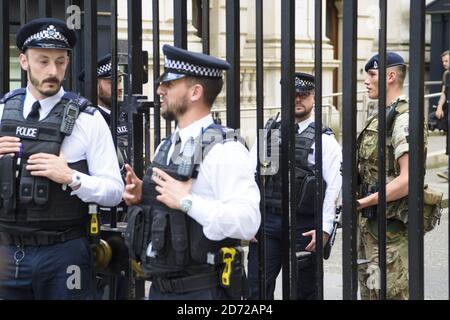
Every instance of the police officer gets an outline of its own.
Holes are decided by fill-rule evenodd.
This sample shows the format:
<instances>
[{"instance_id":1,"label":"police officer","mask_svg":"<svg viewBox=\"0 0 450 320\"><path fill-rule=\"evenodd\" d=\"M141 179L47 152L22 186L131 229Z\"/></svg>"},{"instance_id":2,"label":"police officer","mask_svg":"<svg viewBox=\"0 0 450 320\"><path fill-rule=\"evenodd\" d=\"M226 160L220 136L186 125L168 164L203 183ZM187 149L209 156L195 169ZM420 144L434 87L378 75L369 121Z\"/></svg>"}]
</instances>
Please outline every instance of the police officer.
<instances>
[{"instance_id":1,"label":"police officer","mask_svg":"<svg viewBox=\"0 0 450 320\"><path fill-rule=\"evenodd\" d=\"M18 31L16 41L20 52L19 61L22 68L27 71L28 87L10 92L0 100L0 184L2 188L0 195L0 249L5 267L0 269L0 299L91 299L92 280L92 265L90 248L87 239L88 203L93 202L107 206L114 206L120 202L123 186L110 133L100 114L85 98L64 91L62 84L69 61L69 53L76 43L75 31L69 29L63 21L52 18L44 18L30 21Z\"/></svg>"},{"instance_id":2,"label":"police officer","mask_svg":"<svg viewBox=\"0 0 450 320\"><path fill-rule=\"evenodd\" d=\"M97 69L96 69L98 85L98 95L97 107L107 123L111 125L112 96L112 61L111 54L107 54L100 58L97 62ZM125 75L119 69L117 72L118 77L117 86L117 96L119 100L122 96L123 91L122 84L122 78L121 76ZM83 70L78 77L80 81L84 82L85 76L85 71Z\"/></svg>"},{"instance_id":3,"label":"police officer","mask_svg":"<svg viewBox=\"0 0 450 320\"><path fill-rule=\"evenodd\" d=\"M97 87L98 91L97 109L111 128L112 97L112 61L111 54L107 54L97 61L97 69L96 69L98 85ZM126 113L120 111L117 128L117 142L118 150L117 154L122 175L124 178L125 174L124 164L128 161L127 151L128 145L128 127ZM122 98L123 91L122 84L122 77L126 74L118 70L117 95L118 100ZM79 75L79 80L83 82L85 78L85 71L83 70ZM109 221L109 215L102 215L102 220ZM123 208L119 206L119 211L122 212ZM104 210L108 208L100 208ZM125 217L121 217L120 221Z\"/></svg>"},{"instance_id":4,"label":"police officer","mask_svg":"<svg viewBox=\"0 0 450 320\"><path fill-rule=\"evenodd\" d=\"M254 179L249 152L233 131L214 124L210 108L223 86L222 73L229 68L229 63L210 56L166 45L162 47L165 57L165 71L158 80L160 84L157 92L161 97L161 113L166 120L178 120L178 125L174 133L160 144L150 167L142 181L136 177L131 167L127 166L126 187L124 198L127 204L139 204L149 206L152 218L151 241L144 244L147 252L143 261L153 280L149 295L150 299L227 299L229 293L219 283L219 273L223 270L218 253L223 248L235 248L239 243L237 239L251 239L256 233L260 224L259 191ZM191 162L198 150L202 157ZM232 281L231 288L240 284Z\"/></svg>"},{"instance_id":5,"label":"police officer","mask_svg":"<svg viewBox=\"0 0 450 320\"><path fill-rule=\"evenodd\" d=\"M295 165L298 170L305 173L305 177L297 182L301 183L307 176L314 177L315 155L315 127L313 115L315 80L313 75L302 73L295 73L295 88L296 92L295 105L296 139ZM281 188L281 172L277 171L274 176L268 176L268 181L266 185L266 211L265 232L266 238L265 242L266 248L266 290L268 299L274 299L274 294L276 279L281 269L282 248ZM325 192L325 196L323 204L323 241L325 245L333 229L333 223L335 215L335 204L341 188L342 181L340 171L342 156L341 149L330 128L323 128L322 138L323 142L323 160L322 164ZM310 188L306 188L304 197L299 195L305 199L297 210L296 250L315 252L314 207L315 195L314 180L310 180ZM316 299L315 280L315 258L311 255L307 260L298 264L299 276L297 287L297 298L301 300ZM257 240L255 239L250 243L249 252L249 277L250 299L259 299L258 269L258 249ZM281 126L281 122L277 122L273 128L278 130ZM251 151L256 160L256 146Z\"/></svg>"},{"instance_id":6,"label":"police officer","mask_svg":"<svg viewBox=\"0 0 450 320\"><path fill-rule=\"evenodd\" d=\"M386 212L387 224L386 238L387 242L387 299L408 299L408 255L407 232L408 210L408 164L409 106L408 97L403 94L403 87L407 69L406 65L402 57L394 52L387 52L386 80L387 130L387 152L388 166L386 192L387 208ZM358 255L362 262L358 267L361 299L378 299L379 289L378 254L378 247L376 209L378 202L378 161L377 157L378 121L378 114L368 118L363 130L358 137L357 149L359 177L359 199L356 207L362 212L359 216L359 238ZM379 58L376 54L367 62L365 69L367 73L365 84L370 99L378 99ZM426 149L426 135L425 137L425 151Z\"/></svg>"},{"instance_id":7,"label":"police officer","mask_svg":"<svg viewBox=\"0 0 450 320\"><path fill-rule=\"evenodd\" d=\"M440 123L439 128L444 130L448 135L448 108L449 102L450 96L449 98L450 76L450 50L446 50L448 51L443 52L441 56L444 69L442 90L437 109L435 114L437 118L441 120ZM438 176L448 181L448 168L446 171L437 173ZM447 155L449 150L446 150Z\"/></svg>"}]
</instances>

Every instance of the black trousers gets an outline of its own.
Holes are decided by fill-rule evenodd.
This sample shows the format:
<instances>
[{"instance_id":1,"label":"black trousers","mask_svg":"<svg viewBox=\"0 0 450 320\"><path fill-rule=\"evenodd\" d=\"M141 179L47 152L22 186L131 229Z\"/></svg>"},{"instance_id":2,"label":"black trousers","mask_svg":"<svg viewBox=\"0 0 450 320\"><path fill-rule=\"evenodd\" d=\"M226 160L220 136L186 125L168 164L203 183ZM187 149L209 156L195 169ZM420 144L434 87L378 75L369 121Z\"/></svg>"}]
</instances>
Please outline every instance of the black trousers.
<instances>
[{"instance_id":1,"label":"black trousers","mask_svg":"<svg viewBox=\"0 0 450 320\"><path fill-rule=\"evenodd\" d=\"M282 255L283 249L281 237L281 216L277 214L266 213L265 230L266 237L265 241L266 249L266 286L267 298L273 300L276 282L276 279L280 272L282 267ZM308 266L303 268L299 268L297 275L298 280L297 285L297 300L311 300L316 299L315 280L315 261L312 257L312 263ZM249 300L255 300L259 299L259 286L258 271L259 267L258 252L258 243L250 243L248 259L248 273L249 295ZM313 225L311 220L306 225L299 219L297 219L296 241L297 251L304 251L305 247L310 243L312 237L305 237L301 234L314 229L308 226Z\"/></svg>"}]
</instances>

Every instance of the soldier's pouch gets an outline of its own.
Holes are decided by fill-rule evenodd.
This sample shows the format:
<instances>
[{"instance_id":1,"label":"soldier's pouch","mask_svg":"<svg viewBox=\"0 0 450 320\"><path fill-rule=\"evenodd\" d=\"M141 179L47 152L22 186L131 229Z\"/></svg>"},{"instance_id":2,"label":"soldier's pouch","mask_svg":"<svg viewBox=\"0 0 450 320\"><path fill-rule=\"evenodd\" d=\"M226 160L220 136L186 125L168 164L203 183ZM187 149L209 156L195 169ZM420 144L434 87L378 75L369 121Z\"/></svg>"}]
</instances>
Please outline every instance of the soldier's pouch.
<instances>
[{"instance_id":1,"label":"soldier's pouch","mask_svg":"<svg viewBox=\"0 0 450 320\"><path fill-rule=\"evenodd\" d=\"M437 223L439 224L441 216L441 212L443 193L441 192L435 191L429 188L428 185L425 185L424 192L424 209L423 213L424 219L424 233L428 232L434 229Z\"/></svg>"},{"instance_id":2,"label":"soldier's pouch","mask_svg":"<svg viewBox=\"0 0 450 320\"><path fill-rule=\"evenodd\" d=\"M399 220L395 219L388 219L386 226L386 239L387 243L394 242L401 238L405 234L406 230L406 224L405 224ZM378 239L378 219L372 220L367 220L367 227L370 234L376 239Z\"/></svg>"},{"instance_id":3,"label":"soldier's pouch","mask_svg":"<svg viewBox=\"0 0 450 320\"><path fill-rule=\"evenodd\" d=\"M0 158L0 219L13 220L15 219L16 198L15 197L16 182L15 173L15 163L14 158L8 155L6 155Z\"/></svg>"}]
</instances>

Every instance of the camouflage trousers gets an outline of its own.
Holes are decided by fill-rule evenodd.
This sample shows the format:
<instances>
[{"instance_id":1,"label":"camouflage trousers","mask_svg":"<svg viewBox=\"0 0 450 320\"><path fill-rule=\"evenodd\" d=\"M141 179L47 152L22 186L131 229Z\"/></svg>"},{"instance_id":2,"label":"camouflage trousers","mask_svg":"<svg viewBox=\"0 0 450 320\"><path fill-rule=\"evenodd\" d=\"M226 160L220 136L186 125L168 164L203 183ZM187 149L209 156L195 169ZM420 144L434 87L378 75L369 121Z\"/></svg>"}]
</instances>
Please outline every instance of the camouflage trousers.
<instances>
[{"instance_id":1,"label":"camouflage trousers","mask_svg":"<svg viewBox=\"0 0 450 320\"><path fill-rule=\"evenodd\" d=\"M378 241L369 228L367 219L361 218L359 219L358 270L358 276L360 292L362 300L374 300L378 299L380 287L380 270L378 264ZM409 298L408 285L408 238L406 229L394 234L387 234L386 257L387 299L394 300L406 300Z\"/></svg>"}]
</instances>

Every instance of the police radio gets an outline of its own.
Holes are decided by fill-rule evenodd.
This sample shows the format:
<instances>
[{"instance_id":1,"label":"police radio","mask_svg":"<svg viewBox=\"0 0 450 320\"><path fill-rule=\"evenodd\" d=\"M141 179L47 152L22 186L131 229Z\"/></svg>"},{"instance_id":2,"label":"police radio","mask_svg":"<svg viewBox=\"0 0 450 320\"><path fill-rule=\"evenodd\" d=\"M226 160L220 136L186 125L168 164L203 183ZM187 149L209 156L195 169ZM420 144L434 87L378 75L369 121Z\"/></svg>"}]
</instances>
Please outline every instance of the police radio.
<instances>
[{"instance_id":1,"label":"police radio","mask_svg":"<svg viewBox=\"0 0 450 320\"><path fill-rule=\"evenodd\" d=\"M66 136L70 136L72 132L77 118L79 114L79 109L78 105L75 100L70 100L64 109L63 118L60 129L60 132L66 135Z\"/></svg>"}]
</instances>

